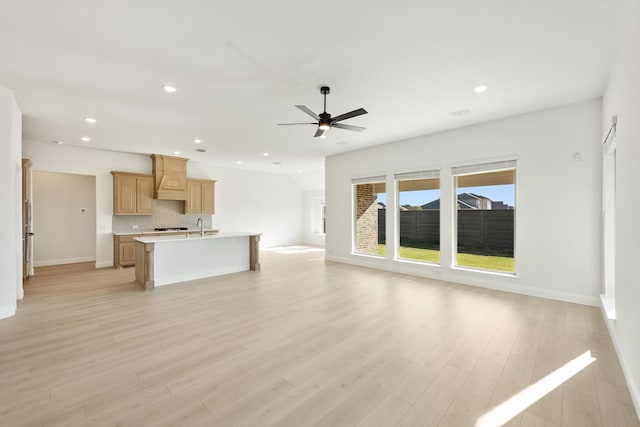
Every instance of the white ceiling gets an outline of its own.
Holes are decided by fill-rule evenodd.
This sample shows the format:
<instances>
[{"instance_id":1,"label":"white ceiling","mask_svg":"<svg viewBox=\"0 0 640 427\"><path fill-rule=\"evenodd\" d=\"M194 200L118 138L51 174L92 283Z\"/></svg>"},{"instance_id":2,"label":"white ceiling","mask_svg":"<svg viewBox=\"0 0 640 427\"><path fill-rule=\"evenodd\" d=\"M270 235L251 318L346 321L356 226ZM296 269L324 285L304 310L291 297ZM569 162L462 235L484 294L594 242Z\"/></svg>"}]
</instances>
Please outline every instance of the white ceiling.
<instances>
[{"instance_id":1,"label":"white ceiling","mask_svg":"<svg viewBox=\"0 0 640 427\"><path fill-rule=\"evenodd\" d=\"M65 144L128 152L172 154L176 150L189 159L225 166L294 174L321 169L327 155L601 96L615 55L616 26L613 21L621 0L555 0L417 1L327 0L316 2L287 0L222 2L207 0L167 1L90 1L0 0L0 84L14 91L24 115L24 139L36 141L62 140ZM276 123L311 121L293 105L302 103L318 113L323 110L319 87L324 84L331 86L326 109L334 116L363 106L369 114L343 122L368 128L362 133L331 129L326 139L313 138L315 126L276 126ZM172 84L179 90L170 96L161 89L161 84ZM489 90L480 96L472 90L478 84L488 84ZM455 119L448 113L468 108L472 113ZM92 126L82 121L86 115L99 120ZM206 154L195 153L195 148L206 148ZM197 147L193 138L201 138L204 142ZM82 135L93 139L82 143Z\"/></svg>"}]
</instances>

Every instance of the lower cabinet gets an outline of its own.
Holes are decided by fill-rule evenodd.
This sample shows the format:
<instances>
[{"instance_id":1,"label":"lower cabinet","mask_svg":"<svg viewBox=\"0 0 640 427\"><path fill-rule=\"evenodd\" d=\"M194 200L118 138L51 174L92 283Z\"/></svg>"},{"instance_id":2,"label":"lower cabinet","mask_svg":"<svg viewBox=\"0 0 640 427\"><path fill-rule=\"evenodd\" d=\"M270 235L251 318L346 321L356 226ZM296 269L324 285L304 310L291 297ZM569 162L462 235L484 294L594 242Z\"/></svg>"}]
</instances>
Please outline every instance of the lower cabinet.
<instances>
[{"instance_id":1,"label":"lower cabinet","mask_svg":"<svg viewBox=\"0 0 640 427\"><path fill-rule=\"evenodd\" d=\"M140 236L138 233L134 235L114 235L114 267L120 267L135 265L135 242L133 239Z\"/></svg>"}]
</instances>

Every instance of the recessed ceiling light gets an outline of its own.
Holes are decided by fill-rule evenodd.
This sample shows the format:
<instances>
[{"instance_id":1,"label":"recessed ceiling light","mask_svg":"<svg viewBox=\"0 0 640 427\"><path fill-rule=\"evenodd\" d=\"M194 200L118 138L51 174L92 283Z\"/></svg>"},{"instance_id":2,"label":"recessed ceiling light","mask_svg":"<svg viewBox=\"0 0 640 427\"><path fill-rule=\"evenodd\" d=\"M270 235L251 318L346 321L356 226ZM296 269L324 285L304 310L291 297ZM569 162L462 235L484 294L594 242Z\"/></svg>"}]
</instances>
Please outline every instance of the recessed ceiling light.
<instances>
[{"instance_id":1,"label":"recessed ceiling light","mask_svg":"<svg viewBox=\"0 0 640 427\"><path fill-rule=\"evenodd\" d=\"M52 142L56 144L60 145L64 144L64 142L60 140L53 140Z\"/></svg>"},{"instance_id":2,"label":"recessed ceiling light","mask_svg":"<svg viewBox=\"0 0 640 427\"><path fill-rule=\"evenodd\" d=\"M243 163L241 160L239 160L235 163L239 165Z\"/></svg>"},{"instance_id":3,"label":"recessed ceiling light","mask_svg":"<svg viewBox=\"0 0 640 427\"><path fill-rule=\"evenodd\" d=\"M301 174L299 173L302 173L302 171L303 170L299 169L298 168L297 173Z\"/></svg>"},{"instance_id":4,"label":"recessed ceiling light","mask_svg":"<svg viewBox=\"0 0 640 427\"><path fill-rule=\"evenodd\" d=\"M202 140L197 138L195 140L194 138L194 143L198 144L202 143Z\"/></svg>"},{"instance_id":5,"label":"recessed ceiling light","mask_svg":"<svg viewBox=\"0 0 640 427\"><path fill-rule=\"evenodd\" d=\"M178 155L180 154L180 151L174 151L173 154Z\"/></svg>"},{"instance_id":6,"label":"recessed ceiling light","mask_svg":"<svg viewBox=\"0 0 640 427\"><path fill-rule=\"evenodd\" d=\"M91 138L84 136L86 137L81 137L81 139L83 142L87 142L91 141Z\"/></svg>"},{"instance_id":7,"label":"recessed ceiling light","mask_svg":"<svg viewBox=\"0 0 640 427\"><path fill-rule=\"evenodd\" d=\"M268 152L264 152L263 155L264 157L268 157L269 155L269 153Z\"/></svg>"},{"instance_id":8,"label":"recessed ceiling light","mask_svg":"<svg viewBox=\"0 0 640 427\"><path fill-rule=\"evenodd\" d=\"M321 169L324 169L326 167L323 165L322 164Z\"/></svg>"},{"instance_id":9,"label":"recessed ceiling light","mask_svg":"<svg viewBox=\"0 0 640 427\"><path fill-rule=\"evenodd\" d=\"M94 124L98 121L95 118L91 117L85 117L84 120L86 123L93 124Z\"/></svg>"},{"instance_id":10,"label":"recessed ceiling light","mask_svg":"<svg viewBox=\"0 0 640 427\"><path fill-rule=\"evenodd\" d=\"M168 93L175 93L177 90L174 86L165 84L161 86L164 91Z\"/></svg>"},{"instance_id":11,"label":"recessed ceiling light","mask_svg":"<svg viewBox=\"0 0 640 427\"><path fill-rule=\"evenodd\" d=\"M488 87L487 85L480 85L476 87L475 86L474 91L477 93L485 93L483 92L487 91Z\"/></svg>"},{"instance_id":12,"label":"recessed ceiling light","mask_svg":"<svg viewBox=\"0 0 640 427\"><path fill-rule=\"evenodd\" d=\"M271 163L274 165L280 165L283 163L279 161L275 161Z\"/></svg>"}]
</instances>

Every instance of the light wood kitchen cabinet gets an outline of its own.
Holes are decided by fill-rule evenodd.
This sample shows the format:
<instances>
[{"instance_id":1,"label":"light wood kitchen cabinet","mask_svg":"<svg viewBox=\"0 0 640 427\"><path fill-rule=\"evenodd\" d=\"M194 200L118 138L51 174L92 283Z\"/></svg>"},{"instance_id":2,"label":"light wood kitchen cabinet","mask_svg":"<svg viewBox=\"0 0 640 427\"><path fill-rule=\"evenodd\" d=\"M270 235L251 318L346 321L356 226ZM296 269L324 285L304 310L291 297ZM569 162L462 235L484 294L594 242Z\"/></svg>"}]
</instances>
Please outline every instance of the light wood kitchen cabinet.
<instances>
[{"instance_id":1,"label":"light wood kitchen cabinet","mask_svg":"<svg viewBox=\"0 0 640 427\"><path fill-rule=\"evenodd\" d=\"M119 267L130 266L135 264L135 242L133 239L140 236L140 234L136 234L132 235L114 235L114 266Z\"/></svg>"},{"instance_id":2,"label":"light wood kitchen cabinet","mask_svg":"<svg viewBox=\"0 0 640 427\"><path fill-rule=\"evenodd\" d=\"M215 181L211 180L188 179L187 184L187 199L184 204L184 214L215 214Z\"/></svg>"},{"instance_id":3,"label":"light wood kitchen cabinet","mask_svg":"<svg viewBox=\"0 0 640 427\"><path fill-rule=\"evenodd\" d=\"M113 171L112 174L114 178L113 186L114 200L114 215L154 215L154 195L155 181L153 175L147 175Z\"/></svg>"}]
</instances>

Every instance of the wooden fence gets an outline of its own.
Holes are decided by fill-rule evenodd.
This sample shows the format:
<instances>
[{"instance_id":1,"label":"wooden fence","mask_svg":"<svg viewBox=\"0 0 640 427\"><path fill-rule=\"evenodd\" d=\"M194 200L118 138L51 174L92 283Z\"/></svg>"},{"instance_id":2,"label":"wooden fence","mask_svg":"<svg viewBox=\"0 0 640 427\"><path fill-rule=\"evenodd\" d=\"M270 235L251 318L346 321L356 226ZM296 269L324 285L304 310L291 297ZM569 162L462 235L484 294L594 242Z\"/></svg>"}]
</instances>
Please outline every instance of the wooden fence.
<instances>
[{"instance_id":1,"label":"wooden fence","mask_svg":"<svg viewBox=\"0 0 640 427\"><path fill-rule=\"evenodd\" d=\"M514 210L458 210L458 246L481 248L504 248L513 249L514 241ZM439 210L417 210L415 211L400 211L400 238L434 244L438 244L440 239ZM379 209L378 214L378 227L379 241L384 243L386 236L386 218L384 209Z\"/></svg>"}]
</instances>

